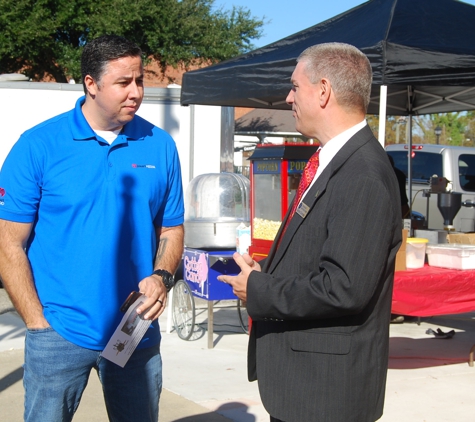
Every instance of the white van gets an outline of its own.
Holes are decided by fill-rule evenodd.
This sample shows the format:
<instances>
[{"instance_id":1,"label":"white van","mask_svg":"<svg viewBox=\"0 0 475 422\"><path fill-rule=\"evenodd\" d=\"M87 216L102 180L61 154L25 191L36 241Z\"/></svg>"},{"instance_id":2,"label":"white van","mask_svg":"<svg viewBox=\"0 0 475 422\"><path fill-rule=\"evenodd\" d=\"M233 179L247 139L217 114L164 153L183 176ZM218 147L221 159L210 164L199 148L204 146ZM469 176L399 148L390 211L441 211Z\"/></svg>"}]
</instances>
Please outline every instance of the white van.
<instances>
[{"instance_id":1,"label":"white van","mask_svg":"<svg viewBox=\"0 0 475 422\"><path fill-rule=\"evenodd\" d=\"M437 193L432 193L437 191L433 177L444 178L449 181L446 190L462 194L462 206L454 218L453 224L455 231L466 232L475 232L475 148L427 144L413 144L412 149L412 210L422 214L426 220L427 228L440 230L444 229L444 221L437 205ZM405 144L386 145L386 152L393 158L395 166L404 172L407 179L408 173L408 158L409 146Z\"/></svg>"}]
</instances>

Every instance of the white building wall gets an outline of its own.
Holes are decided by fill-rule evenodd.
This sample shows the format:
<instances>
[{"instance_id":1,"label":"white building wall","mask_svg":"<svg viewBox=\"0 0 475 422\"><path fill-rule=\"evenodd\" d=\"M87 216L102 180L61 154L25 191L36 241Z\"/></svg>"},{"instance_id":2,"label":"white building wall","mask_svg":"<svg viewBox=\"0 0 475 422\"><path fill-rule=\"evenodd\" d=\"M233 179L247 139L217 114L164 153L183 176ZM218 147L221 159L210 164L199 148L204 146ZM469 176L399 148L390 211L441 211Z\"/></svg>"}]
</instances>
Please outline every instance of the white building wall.
<instances>
[{"instance_id":1,"label":"white building wall","mask_svg":"<svg viewBox=\"0 0 475 422\"><path fill-rule=\"evenodd\" d=\"M221 151L220 147L221 129L221 107L211 106L196 105L192 106L194 110L194 138L193 159L192 163L194 176L209 173L220 173L220 159Z\"/></svg>"},{"instance_id":2,"label":"white building wall","mask_svg":"<svg viewBox=\"0 0 475 422\"><path fill-rule=\"evenodd\" d=\"M11 148L23 132L47 119L64 112L73 108L76 100L83 94L82 85L55 84L47 83L12 82L10 83L0 83L0 115L2 126L2 136L0 140L0 164L2 164ZM64 85L68 86L68 90L63 90Z\"/></svg>"}]
</instances>

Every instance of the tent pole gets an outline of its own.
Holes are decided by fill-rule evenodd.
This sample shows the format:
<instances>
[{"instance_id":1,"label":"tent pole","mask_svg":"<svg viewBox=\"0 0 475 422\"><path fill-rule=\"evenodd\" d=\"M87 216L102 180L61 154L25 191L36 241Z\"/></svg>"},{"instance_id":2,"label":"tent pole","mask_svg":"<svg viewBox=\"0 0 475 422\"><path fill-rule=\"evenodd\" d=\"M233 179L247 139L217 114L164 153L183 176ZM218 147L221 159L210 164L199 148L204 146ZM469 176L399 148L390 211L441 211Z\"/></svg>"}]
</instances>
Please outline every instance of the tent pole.
<instances>
[{"instance_id":1,"label":"tent pole","mask_svg":"<svg viewBox=\"0 0 475 422\"><path fill-rule=\"evenodd\" d=\"M387 95L387 85L381 85L380 90L380 96L379 119L379 124L378 139L384 149L385 146L385 129L386 117Z\"/></svg>"},{"instance_id":2,"label":"tent pole","mask_svg":"<svg viewBox=\"0 0 475 422\"><path fill-rule=\"evenodd\" d=\"M412 122L413 108L414 94L412 85L407 87L408 99L407 103L408 111L408 135L407 139L408 147L408 188L409 208L411 223L411 227L409 235L412 236L412 201L412 151L413 153L412 144Z\"/></svg>"},{"instance_id":3,"label":"tent pole","mask_svg":"<svg viewBox=\"0 0 475 422\"><path fill-rule=\"evenodd\" d=\"M409 145L408 152L408 191L411 204L410 205L410 210L412 213L412 150L412 114L409 114L408 123L408 147Z\"/></svg>"}]
</instances>

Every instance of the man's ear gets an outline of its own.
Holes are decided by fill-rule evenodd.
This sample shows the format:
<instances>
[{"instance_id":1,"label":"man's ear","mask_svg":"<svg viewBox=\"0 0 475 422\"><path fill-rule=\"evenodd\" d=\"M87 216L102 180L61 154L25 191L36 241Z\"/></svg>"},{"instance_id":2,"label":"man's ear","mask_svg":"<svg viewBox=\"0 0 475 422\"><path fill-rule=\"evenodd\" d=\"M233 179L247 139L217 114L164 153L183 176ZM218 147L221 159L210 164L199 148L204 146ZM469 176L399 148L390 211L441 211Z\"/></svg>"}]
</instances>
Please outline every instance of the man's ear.
<instances>
[{"instance_id":1,"label":"man's ear","mask_svg":"<svg viewBox=\"0 0 475 422\"><path fill-rule=\"evenodd\" d=\"M327 105L330 98L331 92L331 84L329 80L325 78L320 79L319 90L319 102L321 107L323 108Z\"/></svg>"},{"instance_id":2,"label":"man's ear","mask_svg":"<svg viewBox=\"0 0 475 422\"><path fill-rule=\"evenodd\" d=\"M86 75L84 79L84 83L86 88L88 92L91 97L95 97L95 94L96 96L98 90L98 86L95 80L90 75Z\"/></svg>"}]
</instances>

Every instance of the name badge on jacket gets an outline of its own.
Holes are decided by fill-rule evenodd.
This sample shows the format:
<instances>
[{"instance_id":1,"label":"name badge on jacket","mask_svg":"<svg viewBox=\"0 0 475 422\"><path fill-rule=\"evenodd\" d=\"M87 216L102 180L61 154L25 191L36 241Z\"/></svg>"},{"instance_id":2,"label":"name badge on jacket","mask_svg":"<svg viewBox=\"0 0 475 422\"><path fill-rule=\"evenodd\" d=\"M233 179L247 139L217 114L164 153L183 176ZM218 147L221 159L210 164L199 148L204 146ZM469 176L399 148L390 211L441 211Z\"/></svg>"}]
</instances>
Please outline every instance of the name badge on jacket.
<instances>
[{"instance_id":1,"label":"name badge on jacket","mask_svg":"<svg viewBox=\"0 0 475 422\"><path fill-rule=\"evenodd\" d=\"M303 218L305 218L308 213L310 209L311 208L302 201L301 202L297 208L296 213L300 215Z\"/></svg>"}]
</instances>

